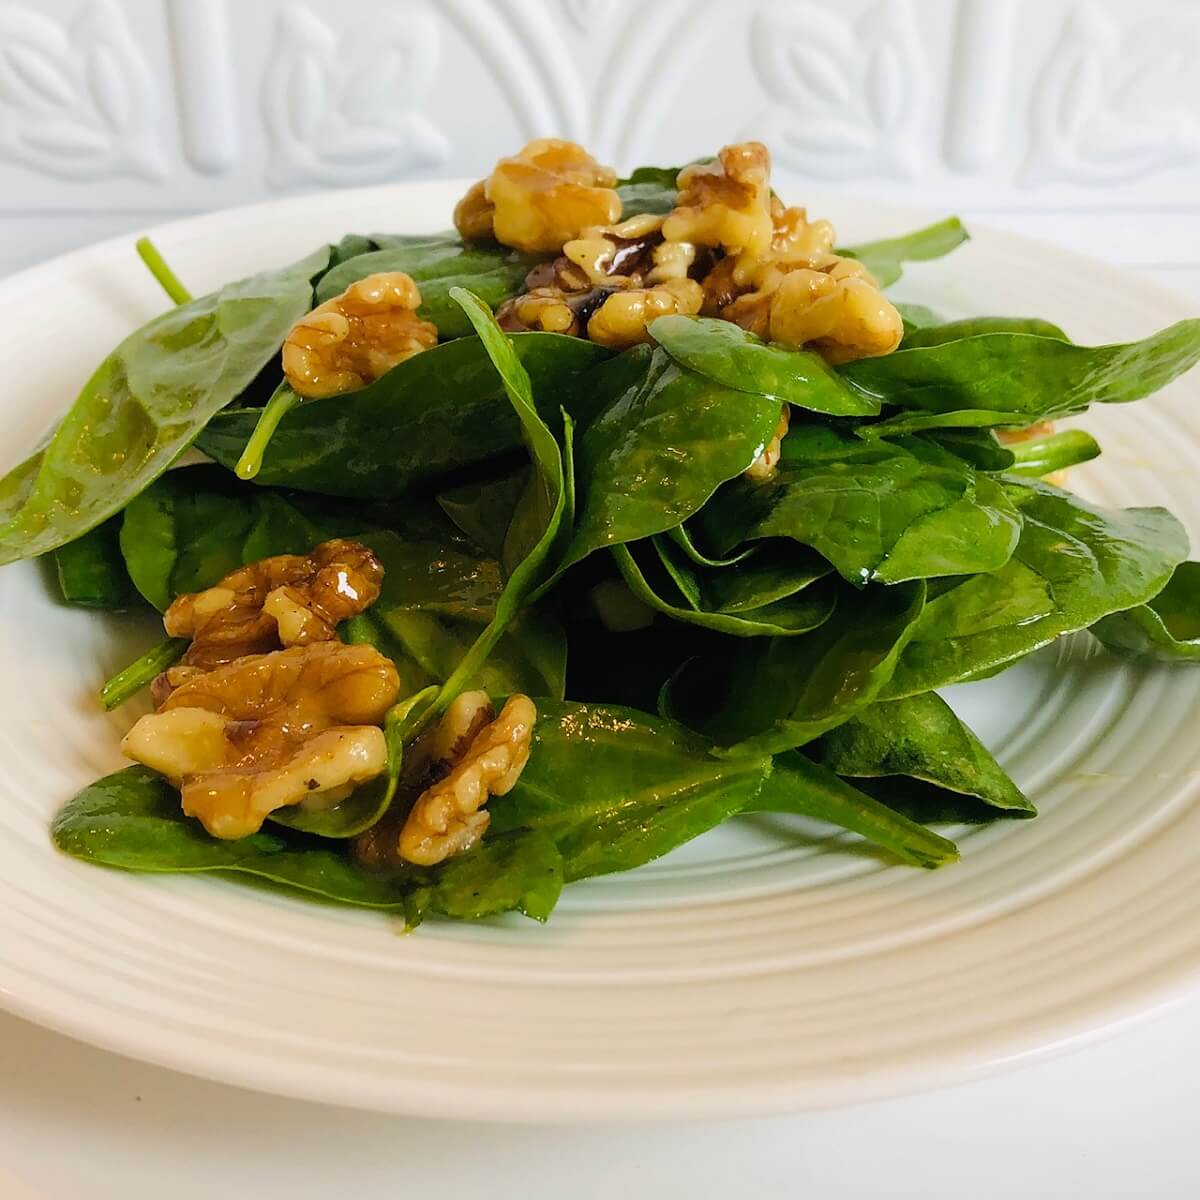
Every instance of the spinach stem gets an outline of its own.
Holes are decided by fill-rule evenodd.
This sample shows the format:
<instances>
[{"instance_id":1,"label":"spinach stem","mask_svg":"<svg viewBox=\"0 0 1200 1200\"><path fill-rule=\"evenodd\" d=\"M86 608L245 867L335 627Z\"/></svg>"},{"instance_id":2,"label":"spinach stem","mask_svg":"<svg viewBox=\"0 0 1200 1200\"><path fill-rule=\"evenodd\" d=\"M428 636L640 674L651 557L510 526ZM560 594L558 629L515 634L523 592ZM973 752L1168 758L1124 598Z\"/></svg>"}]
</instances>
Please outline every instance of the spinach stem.
<instances>
[{"instance_id":1,"label":"spinach stem","mask_svg":"<svg viewBox=\"0 0 1200 1200\"><path fill-rule=\"evenodd\" d=\"M1025 477L1041 477L1093 459L1100 454L1100 446L1087 432L1073 429L1029 440L1008 443L1006 447L1015 457L1015 463L1008 469L1009 473Z\"/></svg>"},{"instance_id":2,"label":"spinach stem","mask_svg":"<svg viewBox=\"0 0 1200 1200\"><path fill-rule=\"evenodd\" d=\"M235 473L240 479L249 480L255 478L261 469L265 452L277 428L284 416L302 401L286 382L280 384L265 405L235 467Z\"/></svg>"},{"instance_id":3,"label":"spinach stem","mask_svg":"<svg viewBox=\"0 0 1200 1200\"><path fill-rule=\"evenodd\" d=\"M171 300L177 305L188 303L193 297L174 273L149 238L143 237L137 240L135 247L139 256Z\"/></svg>"},{"instance_id":4,"label":"spinach stem","mask_svg":"<svg viewBox=\"0 0 1200 1200\"><path fill-rule=\"evenodd\" d=\"M142 690L161 672L175 663L182 657L189 644L187 639L169 638L150 650L112 677L101 689L100 700L106 711L111 711Z\"/></svg>"}]
</instances>

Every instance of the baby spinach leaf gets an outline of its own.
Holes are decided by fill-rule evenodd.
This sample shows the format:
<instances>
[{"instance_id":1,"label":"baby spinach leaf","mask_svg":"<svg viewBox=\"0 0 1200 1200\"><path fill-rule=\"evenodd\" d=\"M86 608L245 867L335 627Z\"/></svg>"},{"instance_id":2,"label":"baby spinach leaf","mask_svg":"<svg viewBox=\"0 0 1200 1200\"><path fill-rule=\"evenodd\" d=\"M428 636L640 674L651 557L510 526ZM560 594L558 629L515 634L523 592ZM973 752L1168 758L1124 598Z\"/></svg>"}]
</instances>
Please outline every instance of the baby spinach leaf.
<instances>
[{"instance_id":1,"label":"baby spinach leaf","mask_svg":"<svg viewBox=\"0 0 1200 1200\"><path fill-rule=\"evenodd\" d=\"M389 877L368 873L338 852L288 840L264 831L239 840L214 840L196 820L183 815L179 794L164 778L138 764L101 779L87 787L58 813L50 829L55 846L64 853L93 863L130 870L158 872L211 871L234 876L245 874L334 901L372 908L403 909L406 889Z\"/></svg>"},{"instance_id":2,"label":"baby spinach leaf","mask_svg":"<svg viewBox=\"0 0 1200 1200\"><path fill-rule=\"evenodd\" d=\"M526 275L539 259L518 254L504 247L468 246L454 233L394 243L356 255L329 270L318 283L316 298L319 304L341 293L353 283L374 273L399 271L408 274L418 285L422 299L418 315L436 325L442 339L463 337L472 333L472 326L449 294L452 287L467 287L493 308L522 289Z\"/></svg>"},{"instance_id":3,"label":"baby spinach leaf","mask_svg":"<svg viewBox=\"0 0 1200 1200\"><path fill-rule=\"evenodd\" d=\"M305 833L331 839L343 839L355 836L374 825L389 808L395 796L403 763L404 744L425 706L433 701L439 689L434 685L393 705L385 716L384 730L387 747L387 766L382 775L358 787L341 803L326 809L306 809L303 805L276 810L269 818L272 822Z\"/></svg>"},{"instance_id":4,"label":"baby spinach leaf","mask_svg":"<svg viewBox=\"0 0 1200 1200\"><path fill-rule=\"evenodd\" d=\"M665 697L670 714L723 744L723 755L776 753L803 745L842 723L876 699L887 684L921 614L926 593L923 581L886 587L868 587L860 593L842 594L831 618L813 632L795 637L735 642L725 641L698 655L673 680Z\"/></svg>"},{"instance_id":5,"label":"baby spinach leaf","mask_svg":"<svg viewBox=\"0 0 1200 1200\"><path fill-rule=\"evenodd\" d=\"M1018 476L1041 477L1093 459L1100 455L1102 449L1091 435L1082 430L1073 429L1040 437L1013 442L1008 446L1014 461L1008 472Z\"/></svg>"},{"instance_id":6,"label":"baby spinach leaf","mask_svg":"<svg viewBox=\"0 0 1200 1200\"><path fill-rule=\"evenodd\" d=\"M665 167L642 166L633 171L631 175L618 181L617 191L622 203L622 220L645 213L666 215L676 206L677 197L676 179L681 167Z\"/></svg>"},{"instance_id":7,"label":"baby spinach leaf","mask_svg":"<svg viewBox=\"0 0 1200 1200\"><path fill-rule=\"evenodd\" d=\"M965 462L924 441L865 442L822 425L796 426L783 442L783 457L775 474L768 481L736 480L722 489L700 515L707 543L722 554L746 541L768 537L787 537L813 548L851 582L900 582L909 579L993 570L1005 564L1016 544L1021 518L1001 488L987 477L978 477Z\"/></svg>"},{"instance_id":8,"label":"baby spinach leaf","mask_svg":"<svg viewBox=\"0 0 1200 1200\"><path fill-rule=\"evenodd\" d=\"M835 593L830 588L815 588L773 600L752 609L730 612L687 605L672 586L672 581L645 542L632 545L613 547L612 552L625 581L635 596L654 609L676 620L736 637L790 636L807 632L824 623L834 611Z\"/></svg>"},{"instance_id":9,"label":"baby spinach leaf","mask_svg":"<svg viewBox=\"0 0 1200 1200\"><path fill-rule=\"evenodd\" d=\"M651 322L648 331L678 364L736 391L756 393L815 412L838 416L874 416L881 410L878 400L856 389L813 352L768 343L728 321L702 317L666 316Z\"/></svg>"},{"instance_id":10,"label":"baby spinach leaf","mask_svg":"<svg viewBox=\"0 0 1200 1200\"><path fill-rule=\"evenodd\" d=\"M462 476L492 459L522 447L521 427L482 341L471 336L442 344L401 363L376 382L354 393L306 402L284 416L267 449L256 482L345 497L393 498L426 484ZM513 347L530 376L542 417L558 425L561 404L574 414L585 374L610 353L584 339L545 333L512 334ZM232 471L260 416L258 408L223 412L205 431L198 446Z\"/></svg>"},{"instance_id":11,"label":"baby spinach leaf","mask_svg":"<svg viewBox=\"0 0 1200 1200\"><path fill-rule=\"evenodd\" d=\"M937 429L925 435L926 439L955 455L979 470L992 472L1008 470L1017 461L1013 452L1008 446L1001 444L991 429Z\"/></svg>"},{"instance_id":12,"label":"baby spinach leaf","mask_svg":"<svg viewBox=\"0 0 1200 1200\"><path fill-rule=\"evenodd\" d=\"M900 237L880 240L851 247L838 247L838 254L856 259L863 263L883 288L889 286L901 277L903 262L926 261L944 257L969 239L969 233L956 216Z\"/></svg>"},{"instance_id":13,"label":"baby spinach leaf","mask_svg":"<svg viewBox=\"0 0 1200 1200\"><path fill-rule=\"evenodd\" d=\"M523 466L495 478L465 484L439 492L436 498L440 507L461 531L489 554L498 559L503 555L505 540L519 501L528 484L529 467Z\"/></svg>"},{"instance_id":14,"label":"baby spinach leaf","mask_svg":"<svg viewBox=\"0 0 1200 1200\"><path fill-rule=\"evenodd\" d=\"M862 429L865 436L882 436L940 425L1025 425L1082 412L1091 404L1133 402L1157 391L1200 361L1200 320L1184 320L1139 342L1096 347L1079 346L1056 338L1024 333L985 333L939 344L898 350L893 355L847 364L839 369L853 384L889 404L913 411Z\"/></svg>"},{"instance_id":15,"label":"baby spinach leaf","mask_svg":"<svg viewBox=\"0 0 1200 1200\"><path fill-rule=\"evenodd\" d=\"M72 604L112 611L136 607L143 602L126 569L119 543L121 518L117 515L71 542L59 547L54 553L58 578L63 599Z\"/></svg>"},{"instance_id":16,"label":"baby spinach leaf","mask_svg":"<svg viewBox=\"0 0 1200 1200\"><path fill-rule=\"evenodd\" d=\"M985 334L1005 333L1028 334L1057 339L1066 342L1070 340L1060 327L1048 321L1030 317L973 317L950 322L929 324L905 334L903 349L909 349L933 346Z\"/></svg>"},{"instance_id":17,"label":"baby spinach leaf","mask_svg":"<svg viewBox=\"0 0 1200 1200\"><path fill-rule=\"evenodd\" d=\"M725 760L713 758L708 741L676 724L637 711L613 706L541 701L528 764L513 791L490 802L493 832L528 829L552 839L562 856L564 877L568 882L594 875L630 869L652 860L718 824L753 801L772 765L764 756Z\"/></svg>"},{"instance_id":18,"label":"baby spinach leaf","mask_svg":"<svg viewBox=\"0 0 1200 1200\"><path fill-rule=\"evenodd\" d=\"M746 546L734 553L723 557L713 557L704 552L697 544L687 524L681 524L664 532L663 536L670 540L679 547L692 562L703 567L716 568L732 566L757 553L759 547L752 545Z\"/></svg>"},{"instance_id":19,"label":"baby spinach leaf","mask_svg":"<svg viewBox=\"0 0 1200 1200\"><path fill-rule=\"evenodd\" d=\"M277 351L291 325L312 306L312 278L328 261L328 246L290 266L256 275L162 314L124 340L97 369L45 448L0 481L0 563L46 552L74 539L119 511L177 458L216 413L230 403Z\"/></svg>"},{"instance_id":20,"label":"baby spinach leaf","mask_svg":"<svg viewBox=\"0 0 1200 1200\"><path fill-rule=\"evenodd\" d=\"M922 304L894 302L894 306L900 314L904 325L904 338L907 339L914 331L937 325L946 324L946 319L934 310Z\"/></svg>"},{"instance_id":21,"label":"baby spinach leaf","mask_svg":"<svg viewBox=\"0 0 1200 1200\"><path fill-rule=\"evenodd\" d=\"M1200 661L1200 562L1185 561L1178 565L1165 587L1145 604L1106 617L1091 627L1091 631L1108 648L1125 657L1144 662L1185 662Z\"/></svg>"},{"instance_id":22,"label":"baby spinach leaf","mask_svg":"<svg viewBox=\"0 0 1200 1200\"><path fill-rule=\"evenodd\" d=\"M817 819L852 832L892 853L904 863L925 868L935 868L958 860L958 851L953 843L883 804L841 779L831 770L795 750L776 757L771 774L746 813L789 813Z\"/></svg>"},{"instance_id":23,"label":"baby spinach leaf","mask_svg":"<svg viewBox=\"0 0 1200 1200\"><path fill-rule=\"evenodd\" d=\"M899 791L896 807L919 820L943 820L946 812L975 814L975 819L992 819L1000 815L1034 817L1036 810L969 728L935 692L928 692L903 699L872 704L822 738L819 756L827 768L842 776L869 778L903 776L927 786ZM916 808L898 798L904 795L914 798L924 793L922 807ZM874 793L889 803L885 794Z\"/></svg>"},{"instance_id":24,"label":"baby spinach leaf","mask_svg":"<svg viewBox=\"0 0 1200 1200\"><path fill-rule=\"evenodd\" d=\"M1101 617L1146 603L1159 593L1188 552L1188 537L1179 522L1162 508L1104 509L1041 482L1007 484L1007 490L1023 515L1022 535L1010 561L1000 571L967 579L930 598L882 698L900 698L989 674L1067 633L1094 625Z\"/></svg>"},{"instance_id":25,"label":"baby spinach leaf","mask_svg":"<svg viewBox=\"0 0 1200 1200\"><path fill-rule=\"evenodd\" d=\"M622 544L668 530L696 513L719 485L749 467L772 436L779 417L778 402L764 396L732 390L676 365L665 351L637 347L595 371L589 379L594 392L584 400L584 408L597 414L584 426L577 453L577 473L580 502L576 529L561 564L564 569L600 548Z\"/></svg>"}]
</instances>

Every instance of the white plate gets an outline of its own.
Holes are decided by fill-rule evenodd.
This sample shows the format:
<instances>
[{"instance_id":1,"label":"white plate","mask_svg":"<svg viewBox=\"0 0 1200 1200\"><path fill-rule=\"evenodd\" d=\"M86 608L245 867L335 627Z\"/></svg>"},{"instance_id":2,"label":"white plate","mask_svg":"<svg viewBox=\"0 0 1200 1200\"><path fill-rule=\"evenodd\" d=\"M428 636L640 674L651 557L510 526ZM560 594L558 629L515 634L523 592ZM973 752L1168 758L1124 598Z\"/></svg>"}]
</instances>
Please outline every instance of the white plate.
<instances>
[{"instance_id":1,"label":"white plate","mask_svg":"<svg viewBox=\"0 0 1200 1200\"><path fill-rule=\"evenodd\" d=\"M747 817L640 871L570 887L548 928L515 918L478 926L431 923L409 938L379 915L321 906L210 878L131 876L70 861L52 850L46 829L53 812L84 783L122 764L115 746L131 715L100 715L92 698L100 681L150 640L149 624L55 606L38 563L0 569L0 1005L88 1041L200 1075L294 1096L421 1115L550 1120L720 1115L827 1106L956 1081L1080 1042L1182 995L1200 969L1200 918L1193 879L1200 856L1200 751L1195 734L1200 672L1138 669L1095 653L1085 636L1068 640L995 681L958 690L953 698L1043 810L1038 821L977 828L962 835L963 862L937 873L886 867L838 837L814 846L786 822ZM9 460L24 453L118 339L164 306L124 238L58 260L0 284L0 355L7 383L0 423ZM1113 269L1019 237L977 230L975 240L946 261L910 271L899 294L955 315L993 312L1049 316L1083 342L1126 340L1190 314L1184 302ZM459 187L431 183L294 199L168 225L154 236L196 293L354 230L424 231L444 227ZM1109 451L1073 476L1079 490L1111 504L1165 503L1197 529L1198 374L1147 404L1092 412L1086 420ZM914 215L854 202L813 203L850 239L911 229Z\"/></svg>"}]
</instances>

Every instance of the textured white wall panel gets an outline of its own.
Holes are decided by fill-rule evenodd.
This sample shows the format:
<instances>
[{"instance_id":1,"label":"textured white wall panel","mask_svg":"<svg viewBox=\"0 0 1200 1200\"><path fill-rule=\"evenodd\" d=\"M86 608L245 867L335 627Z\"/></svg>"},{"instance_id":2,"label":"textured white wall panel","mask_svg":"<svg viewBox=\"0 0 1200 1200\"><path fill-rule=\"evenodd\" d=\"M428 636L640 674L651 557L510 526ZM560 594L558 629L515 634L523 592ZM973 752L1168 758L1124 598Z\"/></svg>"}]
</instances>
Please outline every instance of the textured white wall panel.
<instances>
[{"instance_id":1,"label":"textured white wall panel","mask_svg":"<svg viewBox=\"0 0 1200 1200\"><path fill-rule=\"evenodd\" d=\"M0 269L9 269L106 232L294 190L483 172L497 155L540 133L573 136L616 165L683 161L728 140L754 135L770 143L788 197L803 200L804 181L967 214L1023 228L1140 266L1200 267L1200 3L1191 0L606 0L41 0L0 0Z\"/></svg>"}]
</instances>

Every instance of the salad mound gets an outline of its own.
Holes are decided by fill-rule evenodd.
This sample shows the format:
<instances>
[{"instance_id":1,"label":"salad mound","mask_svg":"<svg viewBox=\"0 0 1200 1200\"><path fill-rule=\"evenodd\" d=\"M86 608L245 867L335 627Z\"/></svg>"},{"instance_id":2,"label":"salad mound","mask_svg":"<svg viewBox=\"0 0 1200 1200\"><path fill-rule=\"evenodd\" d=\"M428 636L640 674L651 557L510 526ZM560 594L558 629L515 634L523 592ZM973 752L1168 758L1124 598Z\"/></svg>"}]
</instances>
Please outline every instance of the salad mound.
<instances>
[{"instance_id":1,"label":"salad mound","mask_svg":"<svg viewBox=\"0 0 1200 1200\"><path fill-rule=\"evenodd\" d=\"M211 872L405 916L478 919L513 910L544 921L567 882L637 867L742 813L792 813L848 831L889 861L930 868L955 861L954 825L1035 816L1035 806L938 693L947 685L989 677L1064 635L1086 630L1114 653L1156 663L1200 661L1200 572L1178 520L1161 508L1104 509L1067 491L1062 473L1101 453L1090 434L1054 424L1091 406L1148 397L1200 360L1200 321L1184 321L1136 343L1088 348L1036 316L946 318L887 296L907 262L937 259L968 239L955 218L903 237L843 247L831 226L774 193L767 148L750 141L681 168L642 167L623 180L573 142L537 139L466 191L445 234L352 234L297 261L193 299L152 246L139 248L175 306L131 334L101 363L51 438L0 482L0 563L53 553L64 600L100 610L157 609L165 636L105 685L99 701L111 709L148 694L121 747L134 762L68 800L53 822L54 844L75 858L127 870ZM190 447L209 461L176 465Z\"/></svg>"}]
</instances>

